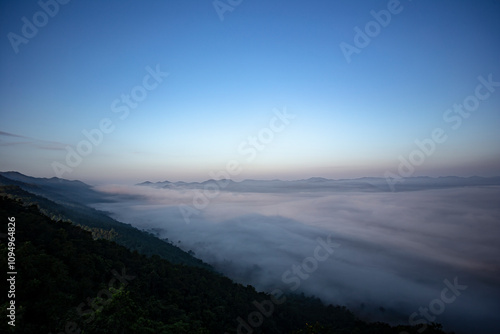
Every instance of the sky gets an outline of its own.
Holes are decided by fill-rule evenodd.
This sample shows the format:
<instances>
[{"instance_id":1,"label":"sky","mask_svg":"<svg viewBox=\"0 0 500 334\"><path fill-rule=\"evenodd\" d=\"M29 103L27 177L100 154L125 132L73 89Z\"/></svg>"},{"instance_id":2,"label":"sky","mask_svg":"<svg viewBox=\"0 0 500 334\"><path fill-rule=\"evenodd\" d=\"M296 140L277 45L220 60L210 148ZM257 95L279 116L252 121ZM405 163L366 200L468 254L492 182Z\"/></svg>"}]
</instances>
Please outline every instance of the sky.
<instances>
[{"instance_id":1,"label":"sky","mask_svg":"<svg viewBox=\"0 0 500 334\"><path fill-rule=\"evenodd\" d=\"M43 0L39 1L1 1L0 14L0 171L14 170L37 177L61 177L89 182L200 181L216 176L243 179L301 179L316 176L330 178L432 176L487 176L500 175L500 22L498 1L284 1L245 0L197 1L83 1Z\"/></svg>"}]
</instances>

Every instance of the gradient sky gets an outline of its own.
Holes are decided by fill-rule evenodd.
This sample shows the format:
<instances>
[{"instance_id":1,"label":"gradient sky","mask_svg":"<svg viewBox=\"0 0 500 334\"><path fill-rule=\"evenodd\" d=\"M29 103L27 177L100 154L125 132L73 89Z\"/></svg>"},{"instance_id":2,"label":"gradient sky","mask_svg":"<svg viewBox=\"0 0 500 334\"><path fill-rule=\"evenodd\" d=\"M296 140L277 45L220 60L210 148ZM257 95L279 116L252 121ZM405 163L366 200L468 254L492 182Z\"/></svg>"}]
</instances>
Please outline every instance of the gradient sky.
<instances>
[{"instance_id":1,"label":"gradient sky","mask_svg":"<svg viewBox=\"0 0 500 334\"><path fill-rule=\"evenodd\" d=\"M399 156L407 159L417 148L415 141L430 138L433 129L442 128L447 137L410 175L479 175L500 175L500 87L479 90L483 94L490 93L467 118L446 122L443 117L447 110L475 93L479 75L500 83L500 3L496 1L402 1L386 26L371 32L370 43L351 55L349 63L339 45L345 43L355 46L355 26L364 31L367 23L374 20L371 11L387 10L392 1L296 1L244 0L219 16L212 1L72 1L59 7L46 24L38 1L3 1L0 5L1 21L0 69L0 170L15 170L35 176L48 177L59 176L91 182L113 181L204 180L210 178L210 172L225 170L228 162L234 160L240 169L232 178L297 179L318 176L333 178L381 176L388 171L398 174ZM111 120L113 127L72 170L56 175L53 162L66 165L67 147L74 148L86 138L81 131L97 128L103 119ZM158 67L169 74L123 119L111 109L113 102L142 84L149 70ZM268 130L276 109L296 116L270 139ZM36 35L13 47L13 33L23 38L23 16L33 23L34 16L40 26ZM260 134L267 140L262 151L252 149L248 137Z\"/></svg>"}]
</instances>

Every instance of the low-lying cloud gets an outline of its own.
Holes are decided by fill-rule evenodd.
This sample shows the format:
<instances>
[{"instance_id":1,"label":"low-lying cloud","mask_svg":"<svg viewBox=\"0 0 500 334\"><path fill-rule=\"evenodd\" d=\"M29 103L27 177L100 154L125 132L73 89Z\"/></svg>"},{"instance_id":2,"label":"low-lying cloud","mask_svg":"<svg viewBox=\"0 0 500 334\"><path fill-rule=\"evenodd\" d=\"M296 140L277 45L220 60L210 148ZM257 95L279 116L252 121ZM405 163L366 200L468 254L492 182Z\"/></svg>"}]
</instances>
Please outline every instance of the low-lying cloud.
<instances>
[{"instance_id":1,"label":"low-lying cloud","mask_svg":"<svg viewBox=\"0 0 500 334\"><path fill-rule=\"evenodd\" d=\"M198 257L211 264L218 270L241 283L253 285L262 290L270 291L276 288L291 292L293 285L289 279L283 279L283 274L313 255L318 243L317 239L330 237L333 242L339 245L327 260L317 263L317 268L300 281L300 285L296 291L320 297L327 303L346 305L368 319L395 320L406 323L410 315L440 296L446 279L452 282L455 277L468 288L433 321L444 323L445 329L463 333L481 329L482 334L499 330L495 318L500 307L500 202L500 186L437 189L392 193L372 191L301 191L281 189L271 192L222 191L197 215L187 225L179 209L179 205L189 205L197 189L181 188L161 189L144 186L102 186L97 189L115 198L116 202L97 204L96 208L111 212L116 219L156 233L184 249L194 251ZM416 319L426 319L420 315Z\"/></svg>"}]
</instances>

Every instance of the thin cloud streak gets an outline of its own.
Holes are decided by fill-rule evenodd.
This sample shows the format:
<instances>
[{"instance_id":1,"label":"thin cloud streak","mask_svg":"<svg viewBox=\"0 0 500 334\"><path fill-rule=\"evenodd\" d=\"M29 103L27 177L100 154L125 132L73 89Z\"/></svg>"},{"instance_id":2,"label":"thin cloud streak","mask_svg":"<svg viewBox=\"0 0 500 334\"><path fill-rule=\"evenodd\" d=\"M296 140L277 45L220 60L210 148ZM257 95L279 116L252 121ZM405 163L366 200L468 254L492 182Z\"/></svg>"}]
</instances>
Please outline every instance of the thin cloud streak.
<instances>
[{"instance_id":1,"label":"thin cloud streak","mask_svg":"<svg viewBox=\"0 0 500 334\"><path fill-rule=\"evenodd\" d=\"M39 149L45 150L49 150L64 151L66 146L65 144L59 142L49 141L37 139L30 137L25 136L11 133L3 131L0 131L0 136L11 138L20 138L29 140L27 141L16 141L0 142L0 146L6 146L4 147L12 146L16 146L23 145L32 146Z\"/></svg>"}]
</instances>

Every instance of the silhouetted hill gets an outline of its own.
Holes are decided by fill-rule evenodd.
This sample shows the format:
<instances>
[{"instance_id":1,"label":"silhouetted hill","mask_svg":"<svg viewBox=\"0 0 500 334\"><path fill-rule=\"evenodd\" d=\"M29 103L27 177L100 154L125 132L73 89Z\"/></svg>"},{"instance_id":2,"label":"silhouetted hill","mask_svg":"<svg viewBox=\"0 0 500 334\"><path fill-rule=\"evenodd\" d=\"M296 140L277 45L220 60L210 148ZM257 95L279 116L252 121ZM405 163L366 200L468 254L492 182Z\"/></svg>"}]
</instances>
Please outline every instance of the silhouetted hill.
<instances>
[{"instance_id":1,"label":"silhouetted hill","mask_svg":"<svg viewBox=\"0 0 500 334\"><path fill-rule=\"evenodd\" d=\"M0 185L17 185L28 192L45 197L55 202L73 204L73 203L88 204L108 201L103 194L93 190L92 187L80 181L74 180L67 180L55 177L51 178L38 178L27 176L17 172L0 172Z\"/></svg>"}]
</instances>

